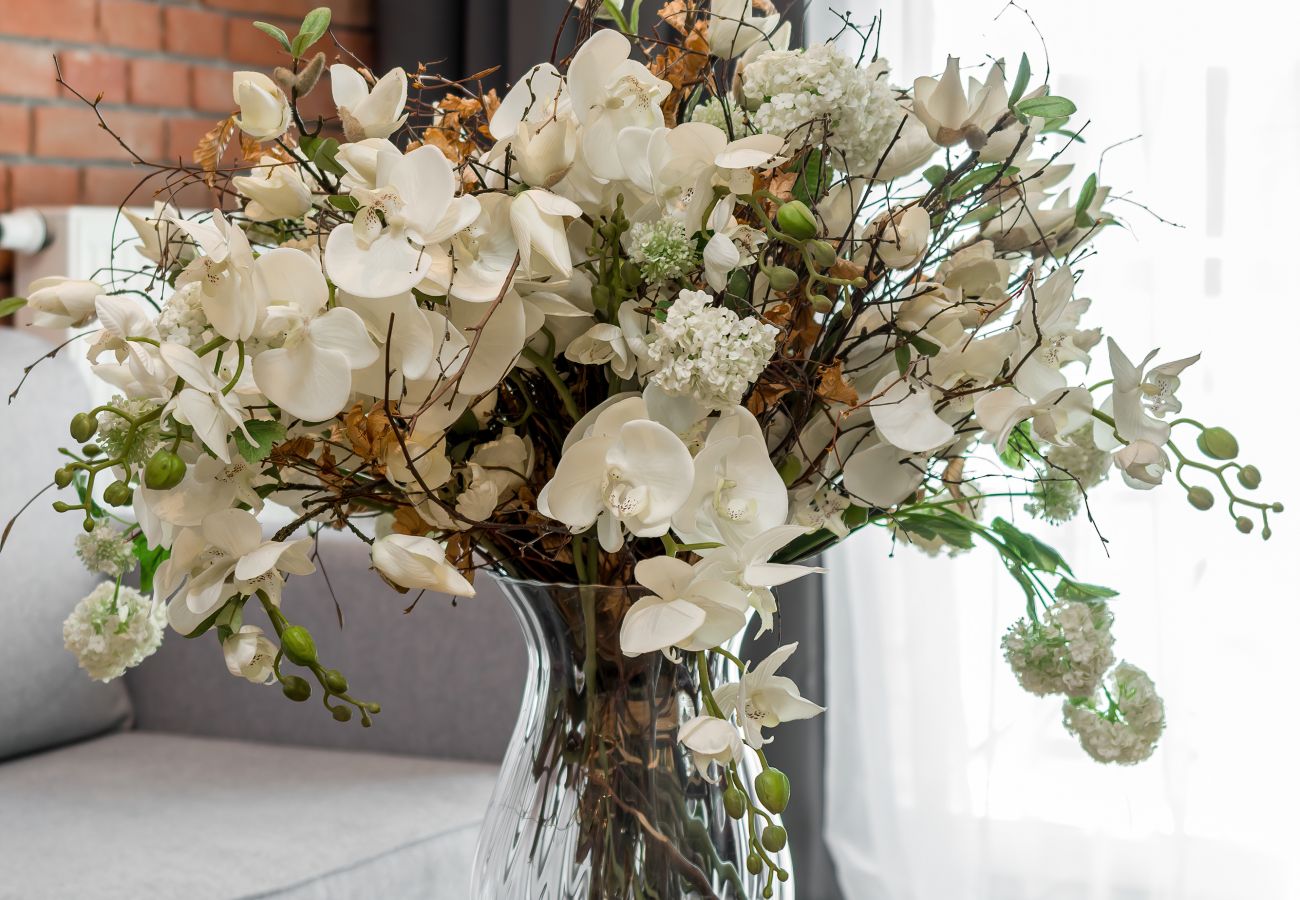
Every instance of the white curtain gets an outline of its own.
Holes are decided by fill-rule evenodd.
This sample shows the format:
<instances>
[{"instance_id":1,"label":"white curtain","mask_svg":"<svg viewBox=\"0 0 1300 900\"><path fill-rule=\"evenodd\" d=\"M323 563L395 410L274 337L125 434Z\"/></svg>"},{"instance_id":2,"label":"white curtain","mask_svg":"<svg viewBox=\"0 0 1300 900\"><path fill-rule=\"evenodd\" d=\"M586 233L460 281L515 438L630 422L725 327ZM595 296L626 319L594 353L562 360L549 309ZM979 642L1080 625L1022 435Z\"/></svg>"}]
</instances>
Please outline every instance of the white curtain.
<instances>
[{"instance_id":1,"label":"white curtain","mask_svg":"<svg viewBox=\"0 0 1300 900\"><path fill-rule=\"evenodd\" d=\"M989 552L932 560L873 529L831 555L828 602L827 838L847 900L1268 900L1300 895L1300 784L1295 707L1300 606L1294 562L1300 553L1300 499L1295 462L1300 316L1294 212L1300 205L1300 59L1293 8L1265 0L1224 3L1095 0L1091 3L1037 2L1028 6L1047 41L1054 90L1078 103L1087 143L1071 150L1079 184L1104 147L1142 135L1106 154L1101 181L1184 228L1172 227L1122 200L1113 207L1131 226L1101 236L1080 291L1094 299L1092 317L1136 357L1159 345L1166 360L1205 351L1184 380L1185 415L1235 430L1247 460L1264 471L1263 492L1293 508L1275 519L1272 541L1237 534L1225 509L1196 512L1173 483L1143 495L1111 482L1091 496L1109 554L1086 521L1052 530L1014 510L997 510L1061 548L1082 579L1115 587L1117 653L1149 671L1166 701L1168 730L1153 759L1134 768L1105 767L1091 761L1060 726L1060 704L1022 693L998 652L999 636L1023 612L1024 598ZM1023 49L1041 73L1044 53L1024 13L1000 0L885 0L882 54L892 61L896 84L940 71L947 52L972 63L1003 55L1013 71ZM822 0L814 0L813 35L835 28ZM879 6L848 2L855 20L866 24Z\"/></svg>"}]
</instances>

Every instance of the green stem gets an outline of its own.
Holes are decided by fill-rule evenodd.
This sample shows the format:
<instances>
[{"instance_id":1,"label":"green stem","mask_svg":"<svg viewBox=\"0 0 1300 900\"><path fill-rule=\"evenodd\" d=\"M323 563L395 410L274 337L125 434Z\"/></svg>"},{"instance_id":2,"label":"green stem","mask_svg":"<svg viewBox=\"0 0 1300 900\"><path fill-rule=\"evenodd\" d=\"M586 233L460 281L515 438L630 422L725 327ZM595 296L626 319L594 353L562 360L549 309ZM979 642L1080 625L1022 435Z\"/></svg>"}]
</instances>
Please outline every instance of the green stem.
<instances>
[{"instance_id":1,"label":"green stem","mask_svg":"<svg viewBox=\"0 0 1300 900\"><path fill-rule=\"evenodd\" d=\"M522 354L531 363L543 374L556 390L560 397L566 410L575 422L582 418L577 404L568 386L560 376L554 365L553 361L544 357L531 347L525 347Z\"/></svg>"}]
</instances>

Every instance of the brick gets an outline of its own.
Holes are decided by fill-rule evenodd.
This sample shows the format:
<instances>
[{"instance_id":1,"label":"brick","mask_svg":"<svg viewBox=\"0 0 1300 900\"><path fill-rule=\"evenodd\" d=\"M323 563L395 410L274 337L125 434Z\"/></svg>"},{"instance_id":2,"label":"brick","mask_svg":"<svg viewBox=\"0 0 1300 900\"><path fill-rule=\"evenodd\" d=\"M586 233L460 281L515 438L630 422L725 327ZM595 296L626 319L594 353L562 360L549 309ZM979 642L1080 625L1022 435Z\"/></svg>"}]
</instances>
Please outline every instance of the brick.
<instances>
[{"instance_id":1,"label":"brick","mask_svg":"<svg viewBox=\"0 0 1300 900\"><path fill-rule=\"evenodd\" d=\"M231 17L226 20L226 54L229 61L255 67L268 69L275 66L290 64L290 57L275 40L252 26L252 20L242 17ZM283 28L292 38L296 23L272 18L271 23Z\"/></svg>"},{"instance_id":2,"label":"brick","mask_svg":"<svg viewBox=\"0 0 1300 900\"><path fill-rule=\"evenodd\" d=\"M10 199L10 179L9 166L0 163L0 211L12 209Z\"/></svg>"},{"instance_id":3,"label":"brick","mask_svg":"<svg viewBox=\"0 0 1300 900\"><path fill-rule=\"evenodd\" d=\"M99 127L92 111L78 107L37 107L35 111L35 133L34 152L37 156L78 159L128 160L129 155L106 130ZM112 109L104 114L108 125L131 150L146 160L155 161L163 155L165 140L165 119L160 115Z\"/></svg>"},{"instance_id":4,"label":"brick","mask_svg":"<svg viewBox=\"0 0 1300 900\"><path fill-rule=\"evenodd\" d=\"M79 170L74 166L12 164L9 168L10 186L10 199L13 208L35 205L74 205L79 197Z\"/></svg>"},{"instance_id":5,"label":"brick","mask_svg":"<svg viewBox=\"0 0 1300 900\"><path fill-rule=\"evenodd\" d=\"M161 173L152 173L143 167L122 166L118 167L93 166L82 169L79 202L90 205L119 206L125 205L138 206L152 206L154 192L166 185L166 177Z\"/></svg>"},{"instance_id":6,"label":"brick","mask_svg":"<svg viewBox=\"0 0 1300 900\"><path fill-rule=\"evenodd\" d=\"M130 61L129 86L130 101L133 105L167 107L189 107L191 103L190 77L189 66L183 62L155 59L134 59Z\"/></svg>"},{"instance_id":7,"label":"brick","mask_svg":"<svg viewBox=\"0 0 1300 900\"><path fill-rule=\"evenodd\" d=\"M193 151L199 141L216 123L216 118L177 118L168 118L166 125L167 131L166 153L165 158L168 163L175 163L178 159L187 164L191 163Z\"/></svg>"},{"instance_id":8,"label":"brick","mask_svg":"<svg viewBox=\"0 0 1300 900\"><path fill-rule=\"evenodd\" d=\"M37 98L48 98L56 96L60 90L57 85L53 51L46 47L39 47L7 42L3 47L3 69L0 73L0 94L11 96Z\"/></svg>"},{"instance_id":9,"label":"brick","mask_svg":"<svg viewBox=\"0 0 1300 900\"><path fill-rule=\"evenodd\" d=\"M90 100L101 94L105 101L115 103L126 102L128 95L128 64L125 58L93 50L65 50L59 52L58 58L65 83ZM71 96L69 92L64 92L66 96Z\"/></svg>"},{"instance_id":10,"label":"brick","mask_svg":"<svg viewBox=\"0 0 1300 900\"><path fill-rule=\"evenodd\" d=\"M31 151L31 113L27 106L17 103L0 103L0 154L25 155Z\"/></svg>"},{"instance_id":11,"label":"brick","mask_svg":"<svg viewBox=\"0 0 1300 900\"><path fill-rule=\"evenodd\" d=\"M191 70L192 88L192 105L196 111L228 114L236 108L233 98L233 69L221 67L195 65Z\"/></svg>"},{"instance_id":12,"label":"brick","mask_svg":"<svg viewBox=\"0 0 1300 900\"><path fill-rule=\"evenodd\" d=\"M52 40L91 43L96 39L96 0L0 0L0 20L5 34L10 36L43 38Z\"/></svg>"},{"instance_id":13,"label":"brick","mask_svg":"<svg viewBox=\"0 0 1300 900\"><path fill-rule=\"evenodd\" d=\"M218 13L175 6L168 6L163 8L164 48L168 53L188 56L218 58L223 57L225 52L225 17Z\"/></svg>"},{"instance_id":14,"label":"brick","mask_svg":"<svg viewBox=\"0 0 1300 900\"><path fill-rule=\"evenodd\" d=\"M101 40L110 45L140 50L159 50L162 46L162 27L161 10L156 4L132 0L100 0L99 11L99 21Z\"/></svg>"}]
</instances>

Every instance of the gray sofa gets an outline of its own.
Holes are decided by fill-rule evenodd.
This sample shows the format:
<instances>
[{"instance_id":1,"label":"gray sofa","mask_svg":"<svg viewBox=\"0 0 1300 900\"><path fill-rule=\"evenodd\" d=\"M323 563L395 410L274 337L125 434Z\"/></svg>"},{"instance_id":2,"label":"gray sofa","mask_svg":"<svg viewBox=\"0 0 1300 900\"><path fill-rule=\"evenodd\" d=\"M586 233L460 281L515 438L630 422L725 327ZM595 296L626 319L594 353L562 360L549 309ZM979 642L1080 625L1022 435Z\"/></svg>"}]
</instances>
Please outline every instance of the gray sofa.
<instances>
[{"instance_id":1,"label":"gray sofa","mask_svg":"<svg viewBox=\"0 0 1300 900\"><path fill-rule=\"evenodd\" d=\"M326 664L343 669L358 696L382 702L383 710L371 729L334 722L317 701L291 704L274 689L230 677L214 637L187 640L170 632L156 656L110 685L90 681L62 646L61 621L96 581L72 555L78 520L50 510L51 490L23 514L0 560L0 898L188 898L429 898L464 899L475 838L517 710L525 663L522 639L503 598L487 578L471 601L426 595L409 615L402 612L409 600L393 593L369 571L364 546L339 534L323 536L319 572L290 582L283 603L288 616L312 629ZM72 413L85 407L86 385L69 362L44 362L15 402L0 408L0 528L52 471ZM0 328L0 395L51 345L18 330ZM326 575L346 618L340 631Z\"/></svg>"}]
</instances>

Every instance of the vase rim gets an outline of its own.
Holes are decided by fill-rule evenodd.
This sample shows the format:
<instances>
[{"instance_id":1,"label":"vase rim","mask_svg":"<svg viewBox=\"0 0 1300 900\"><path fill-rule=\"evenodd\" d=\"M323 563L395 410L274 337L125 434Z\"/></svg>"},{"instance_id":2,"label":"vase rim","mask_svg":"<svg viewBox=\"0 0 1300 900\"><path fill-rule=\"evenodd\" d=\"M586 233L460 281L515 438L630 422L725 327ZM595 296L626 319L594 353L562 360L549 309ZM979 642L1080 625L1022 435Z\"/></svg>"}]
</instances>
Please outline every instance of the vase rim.
<instances>
[{"instance_id":1,"label":"vase rim","mask_svg":"<svg viewBox=\"0 0 1300 900\"><path fill-rule=\"evenodd\" d=\"M558 588L580 590L586 588L593 588L603 590L632 590L649 591L638 583L610 584L582 584L567 582L559 582L543 581L535 579L519 578L503 574L491 573L491 577L500 582L516 585L550 588Z\"/></svg>"}]
</instances>

